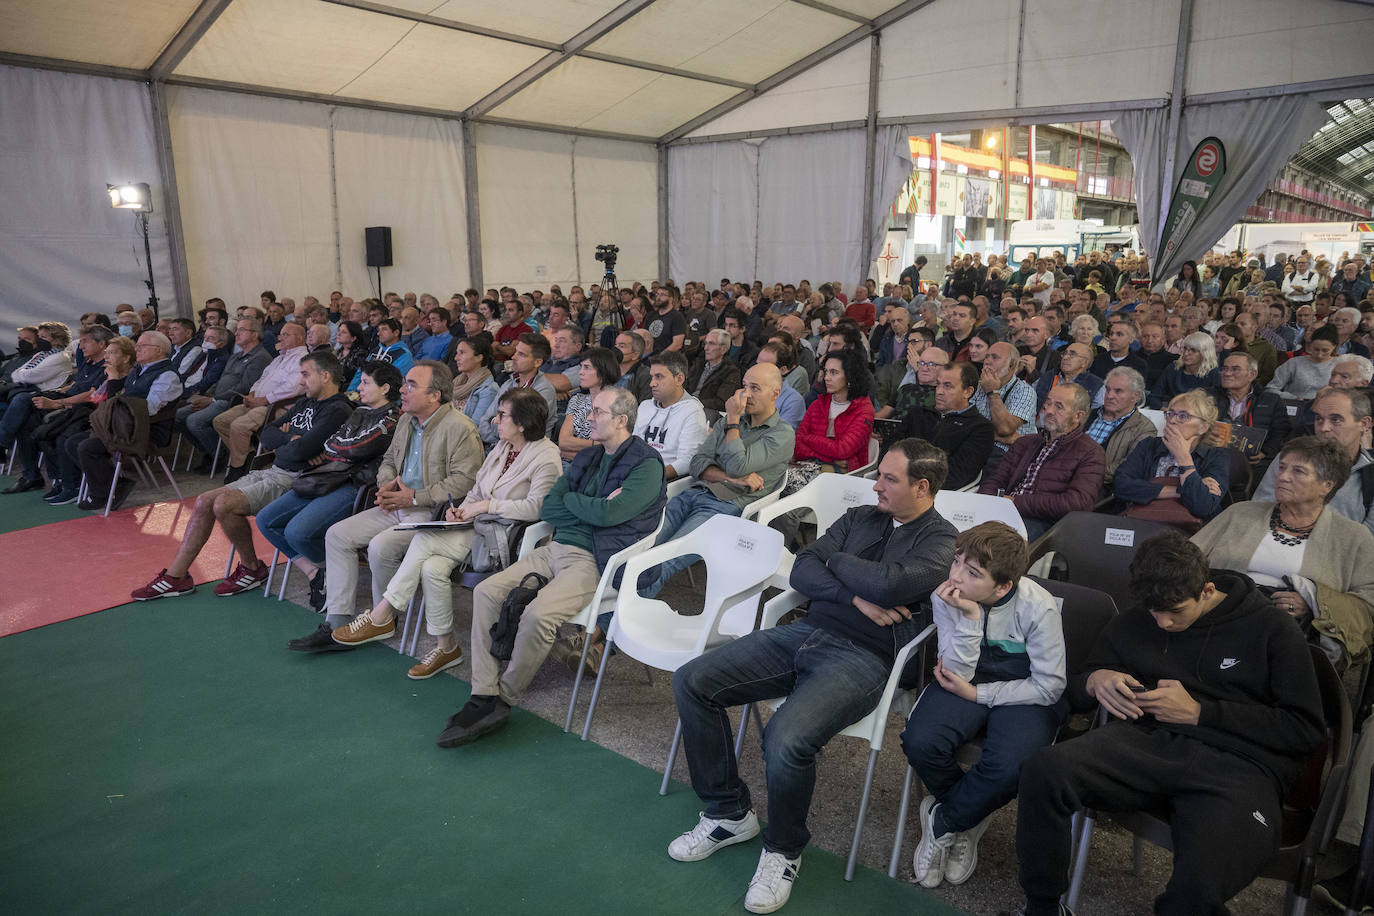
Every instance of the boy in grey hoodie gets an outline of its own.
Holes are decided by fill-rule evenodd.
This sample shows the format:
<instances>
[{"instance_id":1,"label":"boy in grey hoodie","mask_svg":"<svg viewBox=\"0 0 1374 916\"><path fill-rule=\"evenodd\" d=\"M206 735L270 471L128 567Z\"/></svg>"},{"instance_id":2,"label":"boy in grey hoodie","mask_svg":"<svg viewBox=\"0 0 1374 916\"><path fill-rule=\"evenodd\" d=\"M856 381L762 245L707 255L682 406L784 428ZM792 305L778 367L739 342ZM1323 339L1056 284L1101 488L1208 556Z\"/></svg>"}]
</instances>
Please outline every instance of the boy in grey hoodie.
<instances>
[{"instance_id":1,"label":"boy in grey hoodie","mask_svg":"<svg viewBox=\"0 0 1374 916\"><path fill-rule=\"evenodd\" d=\"M958 535L948 579L932 593L933 619L937 627L939 656L934 672L935 680L922 693L902 735L903 750L929 792L920 805L922 833L913 861L915 877L926 888L965 882L977 866L978 844L990 815L1016 796L1021 764L1034 750L1052 743L1068 707L1061 699L1066 684L1065 651L1060 615L1054 596L1024 575L1029 561L1026 539L1002 522L985 522ZM987 735L981 760L965 774L954 758L959 748L986 730Z\"/></svg>"}]
</instances>

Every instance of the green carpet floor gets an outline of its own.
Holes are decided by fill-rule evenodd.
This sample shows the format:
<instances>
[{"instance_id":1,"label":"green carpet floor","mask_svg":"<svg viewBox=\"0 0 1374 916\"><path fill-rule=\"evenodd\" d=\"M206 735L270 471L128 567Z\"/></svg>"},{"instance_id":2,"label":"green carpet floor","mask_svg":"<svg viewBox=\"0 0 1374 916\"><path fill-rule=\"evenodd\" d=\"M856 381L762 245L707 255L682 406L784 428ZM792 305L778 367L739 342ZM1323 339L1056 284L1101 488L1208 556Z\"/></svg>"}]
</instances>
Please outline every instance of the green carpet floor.
<instances>
[{"instance_id":1,"label":"green carpet floor","mask_svg":"<svg viewBox=\"0 0 1374 916\"><path fill-rule=\"evenodd\" d=\"M44 502L42 498L46 490L45 488L20 494L0 495L0 534L39 526L58 521L64 521L91 514L77 508L75 503L53 507ZM0 474L0 490L8 487L18 479Z\"/></svg>"},{"instance_id":2,"label":"green carpet floor","mask_svg":"<svg viewBox=\"0 0 1374 916\"><path fill-rule=\"evenodd\" d=\"M714 914L743 912L743 894L758 859L758 843L727 849L698 864L675 863L665 855L668 840L695 822L699 802L685 785L657 796L658 774L518 709L506 730L464 749L442 750L432 743L447 717L467 698L467 684L444 676L416 683L403 676L411 662L381 645L322 657L287 653L283 643L312 629L318 618L297 606L250 596L216 600L204 586L194 597L131 605L0 639L0 900L11 913L389 912ZM810 850L786 913L955 913L916 888L866 868L846 885L841 858Z\"/></svg>"}]
</instances>

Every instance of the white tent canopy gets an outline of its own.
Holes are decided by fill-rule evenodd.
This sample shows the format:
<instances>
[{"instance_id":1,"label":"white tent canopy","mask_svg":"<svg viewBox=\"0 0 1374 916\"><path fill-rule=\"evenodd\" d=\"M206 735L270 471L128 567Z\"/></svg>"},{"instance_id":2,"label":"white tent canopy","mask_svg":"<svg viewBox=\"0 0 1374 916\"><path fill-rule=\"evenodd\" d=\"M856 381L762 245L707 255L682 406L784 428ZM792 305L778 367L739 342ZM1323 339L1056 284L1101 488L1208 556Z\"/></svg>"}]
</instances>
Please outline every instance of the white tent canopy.
<instances>
[{"instance_id":1,"label":"white tent canopy","mask_svg":"<svg viewBox=\"0 0 1374 916\"><path fill-rule=\"evenodd\" d=\"M362 264L362 226L393 226L396 266L383 271L383 286L447 294L470 285L562 286L601 278L591 250L604 241L621 245L620 277L859 279L872 258L882 217L903 174L904 136L944 129L1113 117L1123 112L1169 109L1164 128L1175 138L1185 110L1243 98L1300 94L1324 101L1374 91L1366 50L1374 43L1374 6L1353 0L1305 1L1297 26L1290 0L1160 0L1105 9L1089 0L579 0L129 0L121 5L89 0L0 0L0 116L10 128L0 140L6 208L0 223L4 323L144 300L142 254L127 215L102 208L104 181L147 180L155 188L152 261L164 311L188 312L210 295L251 303L265 286L294 297L339 288L360 296L374 280Z\"/></svg>"}]
</instances>

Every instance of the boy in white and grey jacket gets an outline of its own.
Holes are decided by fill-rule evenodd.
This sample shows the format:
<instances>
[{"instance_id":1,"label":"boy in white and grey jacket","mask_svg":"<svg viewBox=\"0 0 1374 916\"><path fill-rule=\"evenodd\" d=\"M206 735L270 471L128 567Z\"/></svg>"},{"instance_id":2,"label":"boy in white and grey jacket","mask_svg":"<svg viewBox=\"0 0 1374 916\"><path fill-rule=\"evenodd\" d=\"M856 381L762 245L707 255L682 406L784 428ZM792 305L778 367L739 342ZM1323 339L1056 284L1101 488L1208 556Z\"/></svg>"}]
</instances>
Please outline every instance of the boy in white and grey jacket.
<instances>
[{"instance_id":1,"label":"boy in white and grey jacket","mask_svg":"<svg viewBox=\"0 0 1374 916\"><path fill-rule=\"evenodd\" d=\"M959 534L949 578L932 593L933 619L937 627L939 657L932 682L922 693L902 735L903 751L929 791L920 808L922 836L914 857L914 875L924 887L964 883L976 868L978 843L990 815L1016 796L1022 762L1035 750L1052 743L1068 708L1061 698L1066 685L1065 650L1058 604L1049 592L1025 576L1029 552L1023 536L1001 522L987 522ZM954 758L958 748L986 731L981 760L965 774Z\"/></svg>"}]
</instances>

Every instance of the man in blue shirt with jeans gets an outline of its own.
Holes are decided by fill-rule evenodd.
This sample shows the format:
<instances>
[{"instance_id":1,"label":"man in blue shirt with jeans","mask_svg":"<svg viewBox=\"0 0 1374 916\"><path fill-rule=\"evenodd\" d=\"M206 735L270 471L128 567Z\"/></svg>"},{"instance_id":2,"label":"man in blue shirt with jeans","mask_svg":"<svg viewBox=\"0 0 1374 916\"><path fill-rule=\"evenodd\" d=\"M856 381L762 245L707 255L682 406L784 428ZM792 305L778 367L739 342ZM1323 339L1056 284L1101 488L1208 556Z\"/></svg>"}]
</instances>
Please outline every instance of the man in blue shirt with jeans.
<instances>
[{"instance_id":1,"label":"man in blue shirt with jeans","mask_svg":"<svg viewBox=\"0 0 1374 916\"><path fill-rule=\"evenodd\" d=\"M875 709L898 653L928 623L930 592L943 581L954 556L955 528L934 510L934 496L948 475L945 453L923 440L907 439L896 442L883 458L875 486L879 504L850 509L822 537L796 557L790 585L811 599L809 616L797 622L752 633L690 661L675 673L673 686L692 783L706 807L697 826L670 843L668 855L681 862L699 861L721 847L744 842L761 833L748 788L739 777L727 707L781 697L789 698L764 727L763 748L767 777L768 823L763 832L763 851L744 903L747 911L769 913L786 903L809 837L806 820L814 787L816 754L831 738Z\"/></svg>"}]
</instances>

